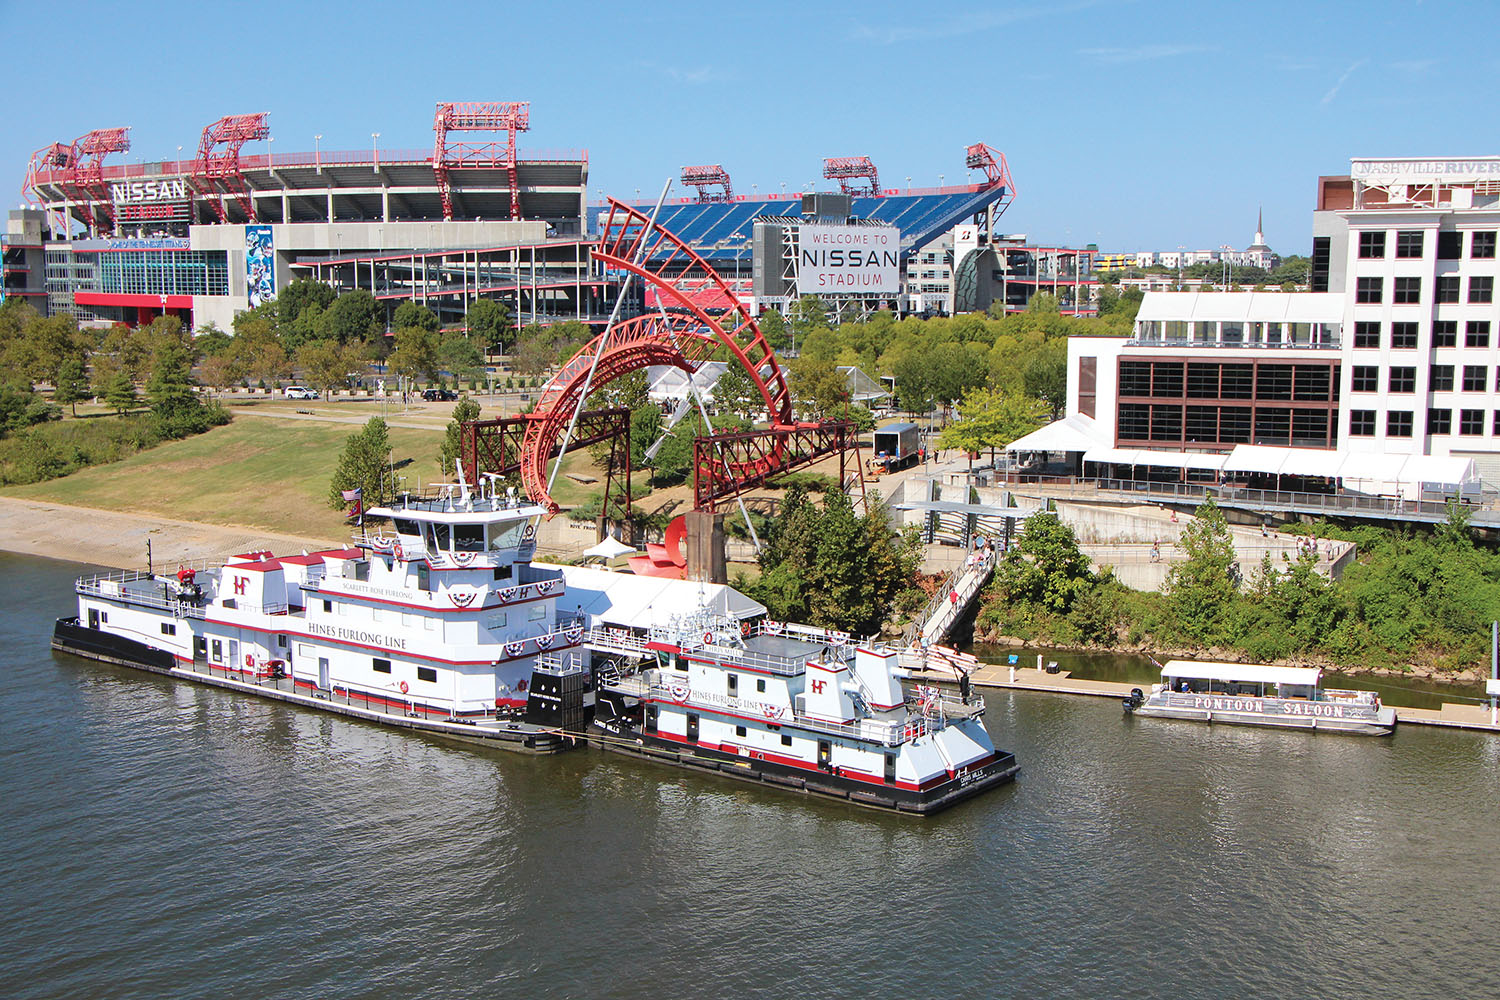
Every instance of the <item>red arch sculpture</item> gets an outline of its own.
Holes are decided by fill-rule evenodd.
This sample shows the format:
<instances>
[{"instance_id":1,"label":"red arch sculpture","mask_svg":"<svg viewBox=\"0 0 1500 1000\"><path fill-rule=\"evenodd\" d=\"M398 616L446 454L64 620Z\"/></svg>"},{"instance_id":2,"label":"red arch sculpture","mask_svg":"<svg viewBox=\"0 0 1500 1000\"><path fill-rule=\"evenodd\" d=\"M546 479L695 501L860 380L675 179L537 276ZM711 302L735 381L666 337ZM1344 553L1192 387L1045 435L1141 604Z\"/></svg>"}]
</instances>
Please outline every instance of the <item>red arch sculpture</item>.
<instances>
[{"instance_id":1,"label":"red arch sculpture","mask_svg":"<svg viewBox=\"0 0 1500 1000\"><path fill-rule=\"evenodd\" d=\"M597 352L601 352L590 386L590 392L628 373L653 365L671 365L691 374L723 347L745 371L759 390L775 428L794 426L792 399L783 371L751 315L707 262L673 234L658 226L652 227L648 216L613 199L593 257L609 270L630 272L653 288L670 306L672 313L641 316L618 323L585 346L549 381L529 419L522 445L521 472L526 494L555 514L559 507L548 492L546 462L571 419ZM677 288L671 273L703 274L734 307L716 318Z\"/></svg>"}]
</instances>

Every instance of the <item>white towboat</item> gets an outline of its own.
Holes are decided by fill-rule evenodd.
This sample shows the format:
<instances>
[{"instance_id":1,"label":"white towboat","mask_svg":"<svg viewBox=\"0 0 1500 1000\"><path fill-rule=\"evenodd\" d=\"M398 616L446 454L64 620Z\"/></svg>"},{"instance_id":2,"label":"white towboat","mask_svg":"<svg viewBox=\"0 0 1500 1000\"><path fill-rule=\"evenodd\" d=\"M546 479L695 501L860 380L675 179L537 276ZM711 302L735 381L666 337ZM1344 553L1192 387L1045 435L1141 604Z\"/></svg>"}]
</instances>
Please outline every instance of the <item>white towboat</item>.
<instances>
[{"instance_id":1,"label":"white towboat","mask_svg":"<svg viewBox=\"0 0 1500 1000\"><path fill-rule=\"evenodd\" d=\"M562 730L584 731L592 704L591 677L583 647L585 619L557 610L567 586L561 569L532 565L534 525L545 509L494 487L448 487L441 496L370 509L369 516L389 518L391 531L361 538L348 548L278 557L269 552L242 553L216 565L180 568L177 573L115 572L77 580L78 616L57 622L52 646L63 651L375 721L533 752L551 752L574 744Z\"/></svg>"},{"instance_id":2,"label":"white towboat","mask_svg":"<svg viewBox=\"0 0 1500 1000\"><path fill-rule=\"evenodd\" d=\"M1376 692L1322 688L1320 669L1173 660L1161 667L1161 683L1153 684L1149 695L1136 688L1124 702L1125 711L1144 716L1337 732L1364 735L1388 735L1395 729L1395 710L1382 706Z\"/></svg>"},{"instance_id":3,"label":"white towboat","mask_svg":"<svg viewBox=\"0 0 1500 1000\"><path fill-rule=\"evenodd\" d=\"M596 722L605 749L847 800L859 805L928 814L1014 779L1019 769L1013 754L996 749L981 720L985 703L976 695L957 700L933 686L905 690L897 650L876 643L854 644L848 634L765 619L745 620L706 611L642 631L617 630L612 640L596 629L589 642L596 655L613 651L616 665L600 670Z\"/></svg>"}]
</instances>

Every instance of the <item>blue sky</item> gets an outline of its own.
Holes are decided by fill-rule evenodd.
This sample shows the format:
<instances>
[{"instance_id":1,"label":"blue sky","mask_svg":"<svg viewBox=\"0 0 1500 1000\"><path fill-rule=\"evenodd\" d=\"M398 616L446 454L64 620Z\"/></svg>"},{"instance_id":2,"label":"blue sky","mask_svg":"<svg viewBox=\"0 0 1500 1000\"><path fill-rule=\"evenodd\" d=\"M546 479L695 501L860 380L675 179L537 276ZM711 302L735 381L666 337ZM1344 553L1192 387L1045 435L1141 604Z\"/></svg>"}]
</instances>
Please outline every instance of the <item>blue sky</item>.
<instances>
[{"instance_id":1,"label":"blue sky","mask_svg":"<svg viewBox=\"0 0 1500 1000\"><path fill-rule=\"evenodd\" d=\"M1350 156L1468 156L1500 153L1495 92L1500 4L1426 2L1304 3L1032 2L983 4L801 3L634 5L626 3L422 4L84 4L31 2L0 5L10 95L0 136L0 184L18 193L31 151L97 127L131 125L135 156L150 161L192 151L204 126L223 114L269 111L276 152L310 150L317 132L323 149L364 149L378 130L383 148L430 148L433 105L439 100L530 100L532 127L523 148L588 148L592 188L618 195L655 191L684 164L723 163L742 192L819 182L823 156L870 155L888 187L964 180L963 147L980 139L1007 153L1019 195L1000 226L1044 242L1097 243L1104 249L1245 246L1263 204L1267 241L1281 253L1307 253L1317 176L1347 172Z\"/></svg>"}]
</instances>

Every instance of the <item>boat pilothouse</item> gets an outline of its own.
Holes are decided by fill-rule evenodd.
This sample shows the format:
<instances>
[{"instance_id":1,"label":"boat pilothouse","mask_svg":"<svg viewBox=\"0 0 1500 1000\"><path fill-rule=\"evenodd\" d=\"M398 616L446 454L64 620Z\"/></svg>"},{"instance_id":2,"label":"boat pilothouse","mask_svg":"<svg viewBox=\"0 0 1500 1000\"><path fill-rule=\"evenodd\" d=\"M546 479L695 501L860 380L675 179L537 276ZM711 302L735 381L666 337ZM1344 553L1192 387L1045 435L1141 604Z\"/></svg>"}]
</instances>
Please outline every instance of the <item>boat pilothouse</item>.
<instances>
[{"instance_id":1,"label":"boat pilothouse","mask_svg":"<svg viewBox=\"0 0 1500 1000\"><path fill-rule=\"evenodd\" d=\"M1382 706L1376 692L1323 688L1320 669L1172 660L1161 667L1161 682L1153 684L1149 696L1137 688L1124 701L1125 711L1144 716L1325 731L1365 735L1388 735L1395 729L1395 710Z\"/></svg>"},{"instance_id":2,"label":"boat pilothouse","mask_svg":"<svg viewBox=\"0 0 1500 1000\"><path fill-rule=\"evenodd\" d=\"M762 619L753 623L705 610L650 629L646 636L594 631L589 642L594 651L644 661L642 669L617 677L601 670L597 727L604 733L599 743L609 749L841 798L863 805L929 813L1013 779L1019 769L1012 754L996 750L981 721L985 705L978 696L955 702L934 686L905 690L897 652L879 644L853 644L845 633Z\"/></svg>"},{"instance_id":3,"label":"boat pilothouse","mask_svg":"<svg viewBox=\"0 0 1500 1000\"><path fill-rule=\"evenodd\" d=\"M239 554L218 565L184 567L177 574L113 573L78 580L79 617L59 622L52 645L66 651L180 675L383 721L544 752L566 746L559 729L583 730L593 700L581 616L557 611L567 585L559 569L533 565L535 524L545 509L499 490L493 480L478 489L450 486L437 495L370 509L366 515L386 519L390 529L363 535L348 548L280 557L264 551Z\"/></svg>"}]
</instances>

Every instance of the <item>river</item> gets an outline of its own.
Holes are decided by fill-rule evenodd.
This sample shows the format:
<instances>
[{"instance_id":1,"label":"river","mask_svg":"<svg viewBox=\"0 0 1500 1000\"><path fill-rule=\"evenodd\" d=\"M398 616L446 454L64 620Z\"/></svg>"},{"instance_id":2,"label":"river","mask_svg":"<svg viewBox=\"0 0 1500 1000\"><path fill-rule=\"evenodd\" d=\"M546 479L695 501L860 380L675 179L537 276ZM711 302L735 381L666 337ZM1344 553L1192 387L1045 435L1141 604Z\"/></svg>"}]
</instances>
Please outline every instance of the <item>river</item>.
<instances>
[{"instance_id":1,"label":"river","mask_svg":"<svg viewBox=\"0 0 1500 1000\"><path fill-rule=\"evenodd\" d=\"M1475 997L1500 995L1493 955L1500 861L1487 833L1500 827L1500 741L1483 735L1412 728L1380 740L1128 719L1114 700L989 691L987 725L1024 767L1018 783L928 820L879 814L587 751L539 759L445 745L423 737L49 652L51 619L72 611L76 565L0 554L6 599L0 606L6 697L0 753L0 918L5 929L0 992L9 997L852 997L871 996L1210 998L1264 996Z\"/></svg>"}]
</instances>

